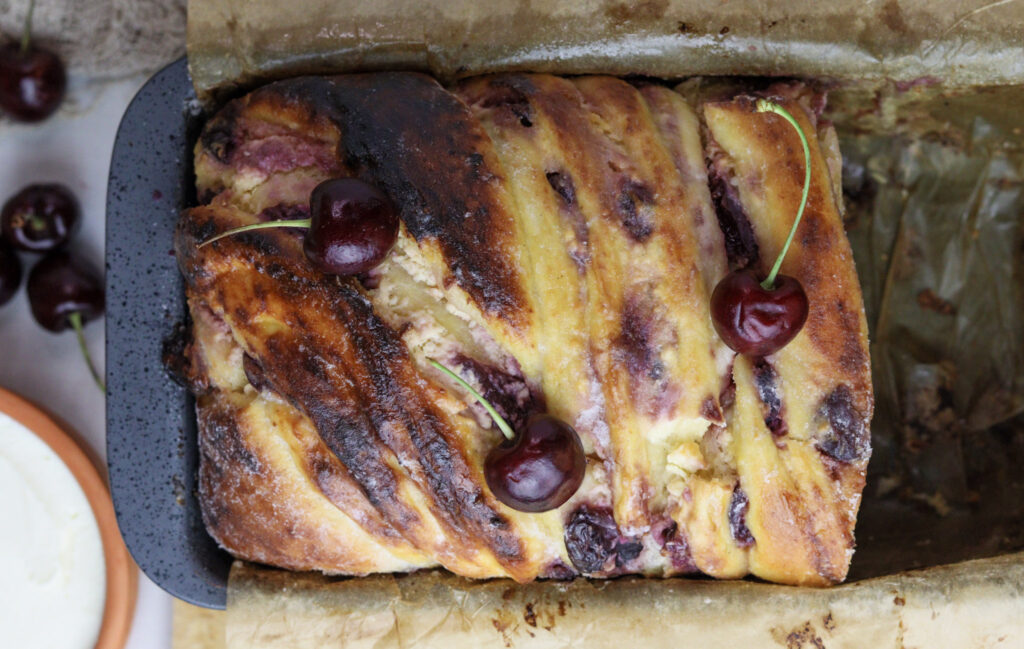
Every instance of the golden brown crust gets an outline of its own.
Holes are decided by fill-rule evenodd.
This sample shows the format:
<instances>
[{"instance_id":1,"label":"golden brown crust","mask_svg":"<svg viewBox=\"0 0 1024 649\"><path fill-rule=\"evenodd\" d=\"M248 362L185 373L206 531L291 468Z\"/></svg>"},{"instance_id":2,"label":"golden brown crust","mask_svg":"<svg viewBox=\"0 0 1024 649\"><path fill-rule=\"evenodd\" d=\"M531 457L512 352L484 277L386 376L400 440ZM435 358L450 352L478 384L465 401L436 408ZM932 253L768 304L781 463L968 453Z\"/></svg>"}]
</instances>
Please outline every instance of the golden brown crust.
<instances>
[{"instance_id":1,"label":"golden brown crust","mask_svg":"<svg viewBox=\"0 0 1024 649\"><path fill-rule=\"evenodd\" d=\"M430 388L411 367L409 356L393 331L377 318L351 280L342 282L316 274L303 262L296 239L289 233L234 237L197 250L194 242L216 222L218 229L231 226L231 212L198 207L180 222L178 248L195 252L181 257L190 295L230 327L234 339L257 364L266 386L309 417L326 444L356 480L375 508L416 547L432 549L439 562L459 572L496 569L487 565L495 561L515 577L525 559L520 540L483 490L480 467L468 464L459 432L430 399ZM407 492L421 493L425 507L409 502Z\"/></svg>"},{"instance_id":2,"label":"golden brown crust","mask_svg":"<svg viewBox=\"0 0 1024 649\"><path fill-rule=\"evenodd\" d=\"M751 569L772 579L800 572L797 556L806 556L800 581L841 581L845 576L853 546L852 532L870 449L869 424L873 406L864 311L851 254L838 210L831 173L816 137L811 137L812 182L805 214L780 272L800 279L811 305L807 323L792 343L762 362L767 366L759 380L744 359L736 359L737 412L754 399L762 412L764 388L754 386L768 381L787 431L781 445L761 445L761 453L752 452L757 438L754 418L741 419L735 430L749 436L735 446L753 460L749 465L739 458L741 484L749 482L751 529L762 526L761 541L751 552ZM713 146L719 148L718 171L728 173L749 220L759 255L756 265L765 273L785 241L799 205L803 183L803 153L796 131L780 117L769 113L752 113L749 100L708 104L703 108ZM797 100L781 100L809 136L817 132L811 113ZM777 491L776 469L790 474L793 484ZM781 467L767 458L777 453ZM774 551L765 548L774 541L778 545Z\"/></svg>"},{"instance_id":3,"label":"golden brown crust","mask_svg":"<svg viewBox=\"0 0 1024 649\"><path fill-rule=\"evenodd\" d=\"M541 74L470 78L449 92L421 74L388 74L298 79L272 84L232 103L209 122L196 148L197 184L205 204L183 215L176 244L195 322L193 356L203 455L201 498L210 532L235 555L288 567L342 573L413 569L437 563L468 577L508 576L521 581L543 576L687 573L697 570L719 577L758 576L787 583L826 584L845 577L867 457L871 398L863 308L838 209L828 128L813 124L806 91L794 89L785 100L812 140L814 182L804 222L782 271L800 278L811 300L811 318L792 344L765 360L736 359L712 330L708 296L730 265L771 263L794 216L803 176L802 150L791 127L773 116L756 114L747 98L695 107L667 88L596 76L567 80ZM467 394L425 362L437 357L483 391L514 422L546 409L577 427L589 456L585 485L559 510L540 515L518 513L495 501L484 483L481 463L499 436ZM223 239L199 250L197 243L234 225L307 214L308 191L324 178L357 175L383 188L399 207L402 225L397 246L381 266L360 279L323 277L304 262L296 231L266 230ZM296 507L274 509L282 497Z\"/></svg>"},{"instance_id":4,"label":"golden brown crust","mask_svg":"<svg viewBox=\"0 0 1024 649\"><path fill-rule=\"evenodd\" d=\"M200 488L205 526L222 546L258 561L297 570L310 570L332 565L351 574L366 574L387 567L398 572L433 565L432 561L396 535L385 523L354 519L360 512L358 505L324 482L343 480L315 463L320 472L311 471L303 460L317 461L317 453L298 453L291 432L311 433L310 423L295 421L300 415L285 405L232 393L219 392L205 397L200 410L200 449L201 455Z\"/></svg>"},{"instance_id":5,"label":"golden brown crust","mask_svg":"<svg viewBox=\"0 0 1024 649\"><path fill-rule=\"evenodd\" d=\"M567 246L578 272L560 268L564 295L541 304L544 313L562 310L562 304L581 303L577 322L561 323L556 338L587 331L587 343L556 345L553 359L545 364L546 376L557 372L566 348L587 350L586 358L573 360L576 366L584 365L602 390L601 408L611 434L608 440L595 440L598 451L614 468L612 475L616 520L623 529L645 531L664 511L664 468L650 465L663 463L665 444L679 445L685 435L699 436L711 421L722 422L718 396L721 384L714 358L717 346L707 312L707 288L698 263L698 242L691 234L689 218L712 212L705 185L702 197L681 173L645 99L636 88L615 78L591 77L571 81L545 76L505 76L464 82L457 91L484 122L493 140L514 159L515 173L549 180L550 189L536 183L532 192L560 197L551 211L562 216L554 224L571 243ZM664 123L673 123L670 106L660 112ZM519 193L521 203L533 200ZM690 208L681 219L680 207Z\"/></svg>"}]
</instances>

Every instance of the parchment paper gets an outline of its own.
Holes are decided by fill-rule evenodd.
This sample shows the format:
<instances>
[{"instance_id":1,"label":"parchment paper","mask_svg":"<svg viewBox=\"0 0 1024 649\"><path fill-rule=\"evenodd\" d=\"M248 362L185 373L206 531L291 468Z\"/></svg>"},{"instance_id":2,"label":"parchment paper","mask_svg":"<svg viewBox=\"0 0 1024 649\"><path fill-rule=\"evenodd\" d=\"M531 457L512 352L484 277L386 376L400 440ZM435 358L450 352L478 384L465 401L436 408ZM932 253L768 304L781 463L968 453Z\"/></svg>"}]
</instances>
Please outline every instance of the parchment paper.
<instances>
[{"instance_id":1,"label":"parchment paper","mask_svg":"<svg viewBox=\"0 0 1024 649\"><path fill-rule=\"evenodd\" d=\"M223 611L203 608L190 604L178 599L174 599L172 611L172 624L171 649L225 649L225 639L226 613Z\"/></svg>"},{"instance_id":2,"label":"parchment paper","mask_svg":"<svg viewBox=\"0 0 1024 649\"><path fill-rule=\"evenodd\" d=\"M343 580L258 568L240 562L233 565L227 612L226 636L228 649L327 647L387 649L488 649L527 647L534 649L676 649L683 647L726 649L781 646L788 649L903 648L954 649L1019 646L1024 633L1024 556L1020 554L848 584L828 591L745 582L625 579L608 582L582 580L512 586L500 581L474 582L437 571L402 577L381 576Z\"/></svg>"},{"instance_id":3,"label":"parchment paper","mask_svg":"<svg viewBox=\"0 0 1024 649\"><path fill-rule=\"evenodd\" d=\"M840 132L848 229L862 283L871 333L877 409L873 427L874 452L857 529L858 546L848 584L824 592L743 582L626 579L517 586L507 582L472 583L441 574L338 580L237 564L229 585L229 646L459 647L464 646L596 647L677 646L682 638L698 646L873 647L986 647L1024 638L1024 556L1012 553L1024 545L1024 256L1024 2L790 2L653 0L634 4L592 0L554 5L532 1L420 3L403 0L363 4L347 0L294 0L286 13L269 0L190 0L189 33L190 66L199 94L211 102L270 79L297 74L398 68L428 70L443 80L497 70L640 74L676 80L693 75L797 76L814 80L830 91L829 113ZM718 93L738 80L706 77L687 82L696 95ZM918 574L899 571L993 556Z\"/></svg>"},{"instance_id":4,"label":"parchment paper","mask_svg":"<svg viewBox=\"0 0 1024 649\"><path fill-rule=\"evenodd\" d=\"M448 0L444 2L321 0L189 0L188 24L189 63L199 98L208 98L212 90L245 87L270 78L343 70L414 69L429 71L443 80L485 72L516 70L568 73L640 74L673 79L694 74L731 74L823 76L911 81L923 77L938 78L953 86L1024 83L1023 3L1004 0L905 0L822 2L815 0L731 0L727 2L684 0L575 0L567 3L542 0Z\"/></svg>"},{"instance_id":5,"label":"parchment paper","mask_svg":"<svg viewBox=\"0 0 1024 649\"><path fill-rule=\"evenodd\" d=\"M1010 107L1024 105L1024 87L1012 86L953 91L936 86L899 91L893 83L877 88L871 101L857 83L834 91L831 99L843 154L847 229L863 289L871 336L871 351L876 407L872 428L874 451L857 529L858 547L850 573L852 579L1006 552L1024 547L1024 396L1024 146L1021 134L1024 116Z\"/></svg>"}]
</instances>

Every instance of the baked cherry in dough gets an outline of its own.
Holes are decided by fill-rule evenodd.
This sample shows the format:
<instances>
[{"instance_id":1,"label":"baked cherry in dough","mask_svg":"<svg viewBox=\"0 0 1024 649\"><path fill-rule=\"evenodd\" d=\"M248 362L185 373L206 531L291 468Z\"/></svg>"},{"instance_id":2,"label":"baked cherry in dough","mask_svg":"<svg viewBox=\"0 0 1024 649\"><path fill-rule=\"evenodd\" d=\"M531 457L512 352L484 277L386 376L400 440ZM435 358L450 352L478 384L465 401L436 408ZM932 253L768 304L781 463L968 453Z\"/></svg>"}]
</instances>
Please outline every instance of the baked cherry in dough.
<instances>
[{"instance_id":1,"label":"baked cherry in dough","mask_svg":"<svg viewBox=\"0 0 1024 649\"><path fill-rule=\"evenodd\" d=\"M505 420L482 395L459 376L441 364L431 359L430 363L465 388L484 406L506 438L504 442L490 451L485 460L484 471L486 482L497 499L517 511L542 512L557 508L566 502L579 488L585 475L586 459L579 436L569 424L549 414L534 414L520 430L514 432Z\"/></svg>"},{"instance_id":2,"label":"baked cherry in dough","mask_svg":"<svg viewBox=\"0 0 1024 649\"><path fill-rule=\"evenodd\" d=\"M315 268L324 273L345 276L367 272L381 263L396 242L399 228L397 209L387 196L374 186L355 178L333 178L320 183L311 193L310 202L311 218L265 222L234 228L205 241L202 245L207 245L219 239L236 234L255 230L286 227L307 229L303 243L305 256Z\"/></svg>"},{"instance_id":3,"label":"baked cherry in dough","mask_svg":"<svg viewBox=\"0 0 1024 649\"><path fill-rule=\"evenodd\" d=\"M808 142L800 126L787 110L774 102L762 99L756 102L756 112L772 112L781 116L795 128L800 137L804 152L805 174L802 196L798 211L786 241L766 279L760 282L754 271L749 269L732 271L721 280L713 292L710 303L712 319L716 330L724 342L736 352L750 356L759 357L774 353L786 345L799 333L807 319L809 308L808 298L801 284L796 278L779 274L779 270L793 239L806 207L811 177L811 163Z\"/></svg>"}]
</instances>

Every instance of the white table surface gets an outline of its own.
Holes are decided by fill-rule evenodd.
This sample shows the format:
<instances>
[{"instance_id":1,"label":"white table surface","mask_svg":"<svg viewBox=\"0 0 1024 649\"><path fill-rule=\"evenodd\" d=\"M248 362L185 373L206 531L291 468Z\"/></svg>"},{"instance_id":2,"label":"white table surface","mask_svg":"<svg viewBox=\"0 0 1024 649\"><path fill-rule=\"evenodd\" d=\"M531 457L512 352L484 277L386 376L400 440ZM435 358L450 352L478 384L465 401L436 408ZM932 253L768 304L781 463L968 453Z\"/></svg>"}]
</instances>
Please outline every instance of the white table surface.
<instances>
[{"instance_id":1,"label":"white table surface","mask_svg":"<svg viewBox=\"0 0 1024 649\"><path fill-rule=\"evenodd\" d=\"M103 268L106 186L113 143L121 116L145 76L105 83L87 83L73 78L67 104L57 115L42 124L29 126L15 125L0 117L0 204L26 184L37 182L60 182L70 187L82 203L83 226L72 245L94 262L98 270ZM52 334L40 328L31 317L23 282L20 292L11 302L0 308L0 385L40 404L69 424L99 458L105 458L105 410L103 398L82 361L74 333ZM140 573L138 596L132 630L126 647L130 649L165 649L171 646L171 597ZM87 344L101 372L103 367L104 325L100 320L86 325ZM35 259L23 256L25 275Z\"/></svg>"}]
</instances>

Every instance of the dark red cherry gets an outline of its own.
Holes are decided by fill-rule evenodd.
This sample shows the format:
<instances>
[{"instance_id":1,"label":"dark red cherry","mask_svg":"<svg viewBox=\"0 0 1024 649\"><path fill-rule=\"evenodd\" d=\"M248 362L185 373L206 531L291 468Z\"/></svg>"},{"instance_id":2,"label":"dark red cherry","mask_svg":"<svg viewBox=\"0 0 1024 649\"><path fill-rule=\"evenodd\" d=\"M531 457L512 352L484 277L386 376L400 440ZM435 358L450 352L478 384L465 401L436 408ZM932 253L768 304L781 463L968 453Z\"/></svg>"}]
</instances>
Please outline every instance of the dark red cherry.
<instances>
[{"instance_id":1,"label":"dark red cherry","mask_svg":"<svg viewBox=\"0 0 1024 649\"><path fill-rule=\"evenodd\" d=\"M45 257L31 269L28 276L27 289L31 312L38 323L44 328L53 332L59 332L73 327L72 315L77 313L82 324L100 316L104 310L104 292L102 280L93 267L80 258L63 251L57 251Z\"/></svg>"},{"instance_id":2,"label":"dark red cherry","mask_svg":"<svg viewBox=\"0 0 1024 649\"><path fill-rule=\"evenodd\" d=\"M0 108L16 120L27 122L38 122L50 116L62 103L66 88L66 76L64 66L58 55L33 43L24 48L20 42L12 41L0 47Z\"/></svg>"},{"instance_id":3,"label":"dark red cherry","mask_svg":"<svg viewBox=\"0 0 1024 649\"><path fill-rule=\"evenodd\" d=\"M311 263L322 272L341 275L352 275L369 271L380 263L396 243L400 221L395 206L385 194L375 187L355 178L337 178L325 181L314 189L310 197L311 220L310 228L304 238L304 251Z\"/></svg>"},{"instance_id":4,"label":"dark red cherry","mask_svg":"<svg viewBox=\"0 0 1024 649\"><path fill-rule=\"evenodd\" d=\"M105 393L105 385L90 357L83 332L83 324L100 316L104 310L104 290L100 275L85 261L64 251L57 251L49 254L33 267L29 274L27 287L30 309L38 324L51 332L59 332L69 328L75 330L82 355L98 388Z\"/></svg>"},{"instance_id":5,"label":"dark red cherry","mask_svg":"<svg viewBox=\"0 0 1024 649\"><path fill-rule=\"evenodd\" d=\"M578 435L570 425L548 414L532 415L526 424L517 434L513 441L506 441L493 449L487 456L484 467L487 484L498 499L513 509L526 512L541 512L559 507L573 495L583 482L586 466L586 458Z\"/></svg>"},{"instance_id":6,"label":"dark red cherry","mask_svg":"<svg viewBox=\"0 0 1024 649\"><path fill-rule=\"evenodd\" d=\"M80 208L77 200L68 188L59 184L33 184L24 188L7 201L0 212L0 233L12 245L24 251L35 252L46 252L61 247L73 236L80 224Z\"/></svg>"},{"instance_id":7,"label":"dark red cherry","mask_svg":"<svg viewBox=\"0 0 1024 649\"><path fill-rule=\"evenodd\" d=\"M16 293L21 281L22 273L22 266L15 249L0 239L0 306L6 304Z\"/></svg>"},{"instance_id":8,"label":"dark red cherry","mask_svg":"<svg viewBox=\"0 0 1024 649\"><path fill-rule=\"evenodd\" d=\"M729 272L717 285L711 297L711 315L716 330L727 345L739 353L756 357L769 355L782 348L794 338L803 326L807 318L809 309L808 299L799 281L789 276L777 275L774 288L769 290L762 287L757 275L751 270Z\"/></svg>"},{"instance_id":9,"label":"dark red cherry","mask_svg":"<svg viewBox=\"0 0 1024 649\"><path fill-rule=\"evenodd\" d=\"M484 464L485 479L493 494L503 503L516 510L527 512L542 512L557 508L569 499L582 484L586 468L586 458L578 435L572 427L556 417L546 414L533 414L520 431L514 432L503 416L472 386L457 374L434 359L427 359L430 364L463 387L485 408L505 437L505 441L489 453Z\"/></svg>"}]
</instances>

